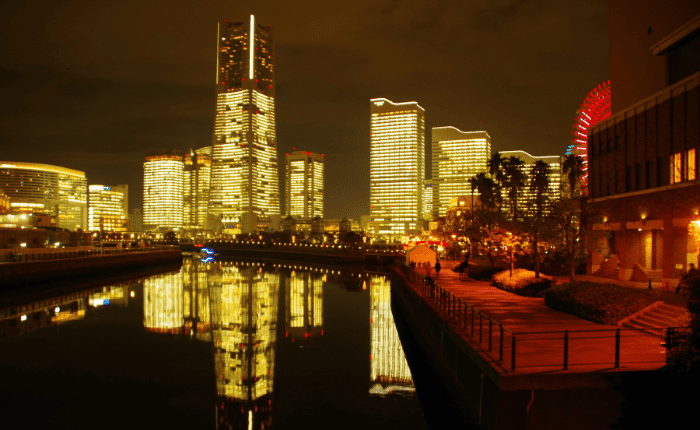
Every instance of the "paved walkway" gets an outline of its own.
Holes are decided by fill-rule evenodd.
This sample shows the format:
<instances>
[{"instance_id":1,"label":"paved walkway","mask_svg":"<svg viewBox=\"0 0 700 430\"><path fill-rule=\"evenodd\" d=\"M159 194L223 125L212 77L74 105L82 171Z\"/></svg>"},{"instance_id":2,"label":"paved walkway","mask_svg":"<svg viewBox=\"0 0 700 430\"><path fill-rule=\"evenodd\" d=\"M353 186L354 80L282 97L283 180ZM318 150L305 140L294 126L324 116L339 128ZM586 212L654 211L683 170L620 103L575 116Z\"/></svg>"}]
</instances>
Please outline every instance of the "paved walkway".
<instances>
[{"instance_id":1,"label":"paved walkway","mask_svg":"<svg viewBox=\"0 0 700 430\"><path fill-rule=\"evenodd\" d=\"M516 338L515 373L570 372L584 372L613 370L649 370L661 368L665 363L665 351L661 338L640 330L620 329L619 360L620 369L615 369L617 326L596 324L546 307L543 299L519 296L496 288L488 282L471 280L461 281L452 269L456 263L442 260L442 269L436 283L452 296L462 300L434 299L433 303L461 336L481 346L483 355L498 369L512 374L512 338ZM565 333L568 329L567 370L564 370L565 352ZM499 323L504 327L503 355L501 351ZM489 352L489 319L492 319L491 347ZM479 343L479 326L482 330ZM480 324L479 311L483 313Z\"/></svg>"}]
</instances>

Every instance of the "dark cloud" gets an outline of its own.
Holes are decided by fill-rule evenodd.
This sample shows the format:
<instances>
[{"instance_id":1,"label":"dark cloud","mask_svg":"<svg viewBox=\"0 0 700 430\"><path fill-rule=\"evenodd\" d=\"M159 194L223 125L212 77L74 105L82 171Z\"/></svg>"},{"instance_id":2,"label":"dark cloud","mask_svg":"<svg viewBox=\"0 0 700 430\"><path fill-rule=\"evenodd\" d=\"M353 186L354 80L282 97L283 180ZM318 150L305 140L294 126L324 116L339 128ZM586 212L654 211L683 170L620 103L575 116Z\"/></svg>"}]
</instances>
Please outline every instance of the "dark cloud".
<instances>
[{"instance_id":1,"label":"dark cloud","mask_svg":"<svg viewBox=\"0 0 700 430\"><path fill-rule=\"evenodd\" d=\"M85 171L90 181L108 184L129 183L131 206L141 206L143 155L150 149L191 149L209 144L213 130L216 21L222 19L239 20L254 12L261 23L273 25L276 53L278 144L281 167L284 163L284 154L294 147L327 154L326 196L328 217L357 217L369 211L369 98L385 97L395 101L417 100L426 110L428 152L431 126L452 125L465 130L484 128L493 136L493 150L522 149L538 155L563 153L569 141L574 112L589 89L608 78L605 2L539 1L356 1L352 3L219 1L196 2L189 0L110 1L6 0L0 4L0 140L4 159L52 163Z\"/></svg>"}]
</instances>

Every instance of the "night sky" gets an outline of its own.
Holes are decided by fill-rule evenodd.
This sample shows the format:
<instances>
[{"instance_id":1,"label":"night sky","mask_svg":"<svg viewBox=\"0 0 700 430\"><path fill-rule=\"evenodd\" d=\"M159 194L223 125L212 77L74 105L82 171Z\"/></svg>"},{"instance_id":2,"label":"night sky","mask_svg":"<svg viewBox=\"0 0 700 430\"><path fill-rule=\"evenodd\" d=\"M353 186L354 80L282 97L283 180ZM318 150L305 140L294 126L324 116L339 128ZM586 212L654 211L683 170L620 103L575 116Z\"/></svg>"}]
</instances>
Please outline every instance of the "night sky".
<instances>
[{"instance_id":1,"label":"night sky","mask_svg":"<svg viewBox=\"0 0 700 430\"><path fill-rule=\"evenodd\" d=\"M326 218L358 218L369 213L369 98L385 97L396 102L416 101L426 109L426 160L430 174L430 128L451 125L466 131L484 129L492 136L492 150L525 150L534 155L563 155L570 140L575 111L587 92L608 77L606 1L413 1L294 2L151 0L2 0L0 8L0 160L47 163L86 171L89 183L130 185L130 207L142 207L143 157L147 151L159 149L194 149L211 144L215 103L216 32L218 20L242 21L254 12L259 23L273 26L276 55L276 98L280 175L284 174L284 154L295 148L326 154Z\"/></svg>"}]
</instances>

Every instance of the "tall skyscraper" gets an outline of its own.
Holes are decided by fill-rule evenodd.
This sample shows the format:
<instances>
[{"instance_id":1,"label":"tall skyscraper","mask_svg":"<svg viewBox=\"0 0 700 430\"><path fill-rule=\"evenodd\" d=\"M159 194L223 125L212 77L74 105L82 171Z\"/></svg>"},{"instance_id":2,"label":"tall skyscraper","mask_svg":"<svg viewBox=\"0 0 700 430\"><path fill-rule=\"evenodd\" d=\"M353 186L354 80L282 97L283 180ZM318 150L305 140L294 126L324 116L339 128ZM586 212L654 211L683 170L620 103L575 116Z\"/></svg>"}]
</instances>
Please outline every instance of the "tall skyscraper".
<instances>
[{"instance_id":1,"label":"tall skyscraper","mask_svg":"<svg viewBox=\"0 0 700 430\"><path fill-rule=\"evenodd\" d=\"M208 146L186 154L184 158L184 187L183 194L184 198L183 205L184 212L183 223L184 227L190 229L207 229L208 206L211 172L211 147Z\"/></svg>"},{"instance_id":2,"label":"tall skyscraper","mask_svg":"<svg viewBox=\"0 0 700 430\"><path fill-rule=\"evenodd\" d=\"M414 233L422 229L425 149L425 110L415 102L396 103L384 98L371 99L370 111L371 115L370 182L370 216L375 234L395 237Z\"/></svg>"},{"instance_id":3,"label":"tall skyscraper","mask_svg":"<svg viewBox=\"0 0 700 430\"><path fill-rule=\"evenodd\" d=\"M88 187L88 230L93 231L116 232L124 232L130 230L128 215L128 185L108 186L93 184Z\"/></svg>"},{"instance_id":4,"label":"tall skyscraper","mask_svg":"<svg viewBox=\"0 0 700 430\"><path fill-rule=\"evenodd\" d=\"M279 215L278 165L275 120L274 60L271 27L257 24L253 14L248 20L237 22L223 21L219 23L217 42L216 114L212 153L211 190L209 200L209 211L220 217L225 232L251 231L257 229L257 219L268 219L273 215Z\"/></svg>"},{"instance_id":5,"label":"tall skyscraper","mask_svg":"<svg viewBox=\"0 0 700 430\"><path fill-rule=\"evenodd\" d=\"M144 168L143 213L143 223L146 230L161 228L180 228L183 224L183 177L184 163L181 151L173 150L171 151L159 151L150 153L145 157Z\"/></svg>"},{"instance_id":6,"label":"tall skyscraper","mask_svg":"<svg viewBox=\"0 0 700 430\"><path fill-rule=\"evenodd\" d=\"M488 172L487 164L491 151L491 138L486 131L473 131L465 132L450 126L444 127L433 127L432 133L433 217L445 216L450 201L453 197L471 195L472 191L468 180L482 172Z\"/></svg>"},{"instance_id":7,"label":"tall skyscraper","mask_svg":"<svg viewBox=\"0 0 700 430\"><path fill-rule=\"evenodd\" d=\"M286 154L286 169L285 178L286 200L285 211L287 215L303 219L311 219L317 216L324 217L324 155L306 151L295 151L290 154Z\"/></svg>"}]
</instances>

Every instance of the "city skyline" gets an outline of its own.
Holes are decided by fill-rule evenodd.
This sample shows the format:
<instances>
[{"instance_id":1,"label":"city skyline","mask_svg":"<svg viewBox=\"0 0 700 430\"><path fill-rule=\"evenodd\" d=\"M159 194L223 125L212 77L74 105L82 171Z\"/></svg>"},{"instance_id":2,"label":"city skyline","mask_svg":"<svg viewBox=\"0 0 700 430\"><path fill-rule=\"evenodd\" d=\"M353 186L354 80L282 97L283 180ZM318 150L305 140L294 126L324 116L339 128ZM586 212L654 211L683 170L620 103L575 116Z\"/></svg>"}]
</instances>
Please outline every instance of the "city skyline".
<instances>
[{"instance_id":1,"label":"city skyline","mask_svg":"<svg viewBox=\"0 0 700 430\"><path fill-rule=\"evenodd\" d=\"M234 10L226 2L192 10L189 2L171 4L167 11L152 5L83 5L79 0L63 7L42 1L30 4L6 1L0 8L0 60L7 103L3 106L0 139L8 144L5 159L60 165L86 172L91 183L125 183L131 187L130 206L142 207L141 159L150 150L177 149L186 152L209 144L213 136L216 22L223 19L240 20L254 13L259 21L273 26L276 47L276 96L278 156L295 147L326 154L326 217L356 219L369 212L369 120L366 99L417 100L427 111L426 128L449 125L465 130L486 130L493 137L493 150L523 150L531 153L563 154L569 141L577 107L590 89L608 78L605 3L584 5L556 3L532 5L444 4L441 8L376 2L358 3L338 11L293 6L243 4ZM282 193L282 171L278 181Z\"/></svg>"}]
</instances>

